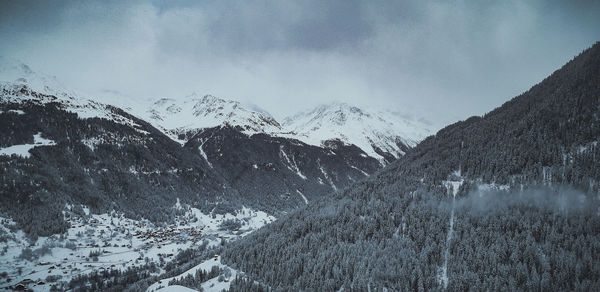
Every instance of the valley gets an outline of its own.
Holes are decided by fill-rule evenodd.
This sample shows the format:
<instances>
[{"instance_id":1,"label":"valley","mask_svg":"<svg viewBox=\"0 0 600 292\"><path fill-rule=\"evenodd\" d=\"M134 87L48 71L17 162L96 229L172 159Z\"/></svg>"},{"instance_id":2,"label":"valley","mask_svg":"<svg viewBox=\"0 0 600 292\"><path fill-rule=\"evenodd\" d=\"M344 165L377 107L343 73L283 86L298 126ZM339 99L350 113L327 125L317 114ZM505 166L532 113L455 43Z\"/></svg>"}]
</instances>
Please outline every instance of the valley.
<instances>
[{"instance_id":1,"label":"valley","mask_svg":"<svg viewBox=\"0 0 600 292\"><path fill-rule=\"evenodd\" d=\"M48 237L40 237L32 244L23 232L15 228L17 224L6 218L0 219L2 231L2 242L0 242L0 261L1 287L16 289L20 286L38 291L50 291L52 286L62 282L68 283L81 276L97 273L118 271L122 272L132 268L147 269L151 274L158 275L164 272L165 265L174 259L181 251L201 246L210 249L241 238L274 221L274 217L263 212L244 208L233 214L203 214L197 209L178 205L174 206L179 215L175 219L175 224L158 226L146 220L131 220L116 212L108 214L90 214L89 209L79 207L79 212L73 212L74 206L68 206L65 215L70 226L65 233Z\"/></svg>"}]
</instances>

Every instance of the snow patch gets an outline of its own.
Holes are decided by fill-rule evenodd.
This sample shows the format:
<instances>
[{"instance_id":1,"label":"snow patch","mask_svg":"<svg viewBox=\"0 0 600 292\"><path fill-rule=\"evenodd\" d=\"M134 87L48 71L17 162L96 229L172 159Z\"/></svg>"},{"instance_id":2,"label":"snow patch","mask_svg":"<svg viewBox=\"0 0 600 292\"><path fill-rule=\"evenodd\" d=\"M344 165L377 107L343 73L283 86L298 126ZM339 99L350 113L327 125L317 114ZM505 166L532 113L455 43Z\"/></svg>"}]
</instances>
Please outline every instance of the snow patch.
<instances>
[{"instance_id":1,"label":"snow patch","mask_svg":"<svg viewBox=\"0 0 600 292\"><path fill-rule=\"evenodd\" d=\"M455 212L455 207L456 195L458 194L460 187L464 182L464 180L461 176L461 171L460 170L453 172L454 180L442 181L448 192L452 194L452 205L450 217L449 222L449 227L446 238L446 244L444 252L444 261L442 266L440 269L438 277L438 281L446 290L449 281L448 272L448 263L450 255L450 247L453 235L453 231Z\"/></svg>"},{"instance_id":2,"label":"snow patch","mask_svg":"<svg viewBox=\"0 0 600 292\"><path fill-rule=\"evenodd\" d=\"M304 195L303 193L298 190L295 191L301 196L305 203L305 204L309 205L307 204L309 203L307 199Z\"/></svg>"},{"instance_id":3,"label":"snow patch","mask_svg":"<svg viewBox=\"0 0 600 292\"><path fill-rule=\"evenodd\" d=\"M362 173L363 175L368 177L369 175L369 174L362 170L357 167L356 167L352 165L350 165L350 167Z\"/></svg>"},{"instance_id":4,"label":"snow patch","mask_svg":"<svg viewBox=\"0 0 600 292\"><path fill-rule=\"evenodd\" d=\"M101 118L110 120L121 124L128 125L141 132L138 128L139 126L131 119L116 113L111 106L91 100L80 97L76 92L69 90L53 76L49 76L35 72L28 66L16 60L0 56L0 91L4 92L0 98L3 102L18 103L22 103L27 101L39 104L44 104L54 102L58 103L62 109L75 113L82 119L93 118ZM8 112L13 112L19 114L26 114L21 110L12 110Z\"/></svg>"},{"instance_id":5,"label":"snow patch","mask_svg":"<svg viewBox=\"0 0 600 292\"><path fill-rule=\"evenodd\" d=\"M203 147L204 143L202 143L198 148L199 151L201 155L210 167L213 168L213 166L211 162L209 161L207 156L203 149Z\"/></svg>"},{"instance_id":6,"label":"snow patch","mask_svg":"<svg viewBox=\"0 0 600 292\"><path fill-rule=\"evenodd\" d=\"M337 192L338 190L337 188L330 177L329 176L320 164L320 161L317 161L317 163L321 172L324 176L325 178L329 183L332 188ZM322 183L322 181L319 177L319 182Z\"/></svg>"},{"instance_id":7,"label":"snow patch","mask_svg":"<svg viewBox=\"0 0 600 292\"><path fill-rule=\"evenodd\" d=\"M169 286L155 290L157 292L197 292L196 290L188 288L183 286L177 285L172 285L174 286Z\"/></svg>"},{"instance_id":8,"label":"snow patch","mask_svg":"<svg viewBox=\"0 0 600 292\"><path fill-rule=\"evenodd\" d=\"M155 283L148 287L147 292L170 291L177 291L175 290L163 290L172 287L182 287L180 286L168 286L170 281L182 279L189 275L195 275L198 270L202 270L208 273L215 266L221 269L228 268L231 272L231 276L227 278L227 281L218 281L218 277L213 278L208 280L202 284L202 291L216 291L229 290L231 282L235 278L238 273L238 271L221 263L221 256L215 256L180 274L170 278L163 279ZM187 289L182 291L188 291Z\"/></svg>"},{"instance_id":9,"label":"snow patch","mask_svg":"<svg viewBox=\"0 0 600 292\"><path fill-rule=\"evenodd\" d=\"M8 113L14 113L18 115L24 115L25 113L24 111L20 110L9 110Z\"/></svg>"},{"instance_id":10,"label":"snow patch","mask_svg":"<svg viewBox=\"0 0 600 292\"><path fill-rule=\"evenodd\" d=\"M284 145L280 146L280 157L284 159L286 163L286 166L292 171L296 172L297 175L303 179L306 180L307 178L299 169L293 155L291 161L290 159L285 152L283 146Z\"/></svg>"},{"instance_id":11,"label":"snow patch","mask_svg":"<svg viewBox=\"0 0 600 292\"><path fill-rule=\"evenodd\" d=\"M453 196L454 197L457 195L461 185L463 184L464 180L462 179L458 181L444 181L442 182L447 189L449 193L451 193Z\"/></svg>"},{"instance_id":12,"label":"snow patch","mask_svg":"<svg viewBox=\"0 0 600 292\"><path fill-rule=\"evenodd\" d=\"M482 184L478 184L477 187L479 192L486 192L499 190L502 191L507 191L510 189L510 185L491 183L487 184L483 183Z\"/></svg>"},{"instance_id":13,"label":"snow patch","mask_svg":"<svg viewBox=\"0 0 600 292\"><path fill-rule=\"evenodd\" d=\"M14 154L20 156L24 158L28 158L32 155L28 152L35 147L50 146L57 145L53 140L46 139L41 137L41 133L34 134L34 144L29 144L13 145L6 148L0 148L0 155L5 155L10 156Z\"/></svg>"}]
</instances>

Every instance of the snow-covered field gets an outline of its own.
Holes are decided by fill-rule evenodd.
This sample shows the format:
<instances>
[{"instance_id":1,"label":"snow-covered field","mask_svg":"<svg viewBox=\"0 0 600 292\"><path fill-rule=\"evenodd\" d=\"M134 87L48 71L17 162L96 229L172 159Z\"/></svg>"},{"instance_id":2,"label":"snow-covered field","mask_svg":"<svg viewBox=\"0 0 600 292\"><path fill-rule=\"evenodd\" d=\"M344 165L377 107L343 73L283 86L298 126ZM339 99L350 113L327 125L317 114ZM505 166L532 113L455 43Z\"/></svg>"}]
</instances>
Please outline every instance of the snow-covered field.
<instances>
[{"instance_id":1,"label":"snow-covered field","mask_svg":"<svg viewBox=\"0 0 600 292\"><path fill-rule=\"evenodd\" d=\"M71 226L65 234L39 238L32 245L21 230L13 232L15 223L8 218L0 218L0 229L10 237L6 242L0 242L0 274L7 273L0 284L0 288L22 284L37 291L48 291L54 281L68 281L76 276L98 271L119 269L124 270L130 267L142 266L153 261L161 268L181 251L201 244L206 241L209 246L219 245L222 240L229 241L242 237L275 220L275 218L263 212L244 208L234 214L204 214L197 209L182 206L178 203L174 208L180 209L182 215L175 217L175 224L159 227L146 220L138 221L126 218L115 211L108 214L91 214L84 208L84 214L78 215L70 211L73 207L68 205L64 214ZM238 230L224 230L221 225L226 220L240 222Z\"/></svg>"},{"instance_id":2,"label":"snow-covered field","mask_svg":"<svg viewBox=\"0 0 600 292\"><path fill-rule=\"evenodd\" d=\"M169 278L163 279L155 283L148 288L147 292L169 291L168 287L178 287L177 285L169 286L169 282L173 280L183 279L185 277L189 275L194 275L199 270L203 270L208 273L215 266L223 269L227 268L231 271L230 275L220 281L218 276L210 279L203 283L202 286L203 291L217 291L228 290L232 281L239 272L221 263L220 255L215 257L205 261L179 275Z\"/></svg>"},{"instance_id":3,"label":"snow-covered field","mask_svg":"<svg viewBox=\"0 0 600 292\"><path fill-rule=\"evenodd\" d=\"M39 134L34 135L34 143L32 144L13 145L5 148L0 148L0 155L5 155L9 156L13 155L18 155L26 158L30 157L29 150L33 149L34 147L47 146L55 145L56 143L54 141L47 139L41 137L41 133L37 133Z\"/></svg>"}]
</instances>

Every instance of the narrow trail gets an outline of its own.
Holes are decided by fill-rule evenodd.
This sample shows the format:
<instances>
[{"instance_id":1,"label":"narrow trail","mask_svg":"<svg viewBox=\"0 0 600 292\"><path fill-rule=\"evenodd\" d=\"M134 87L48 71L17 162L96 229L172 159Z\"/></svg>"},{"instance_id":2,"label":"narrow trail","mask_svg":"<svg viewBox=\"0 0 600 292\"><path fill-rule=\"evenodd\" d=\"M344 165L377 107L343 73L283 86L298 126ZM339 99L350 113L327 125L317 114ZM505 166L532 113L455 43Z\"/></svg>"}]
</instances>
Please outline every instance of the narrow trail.
<instances>
[{"instance_id":1,"label":"narrow trail","mask_svg":"<svg viewBox=\"0 0 600 292\"><path fill-rule=\"evenodd\" d=\"M456 196L463 181L463 180L457 181L446 182L446 186L450 192L451 191L453 196L451 212L449 222L449 227L448 232L446 237L446 241L444 255L444 261L443 265L441 269L441 273L439 281L443 286L446 290L448 285L449 280L448 275L448 263L450 255L450 246L452 239L453 235L453 231L455 212L455 206Z\"/></svg>"},{"instance_id":2,"label":"narrow trail","mask_svg":"<svg viewBox=\"0 0 600 292\"><path fill-rule=\"evenodd\" d=\"M451 214L449 222L449 228L446 239L446 243L444 255L444 263L442 269L441 281L444 287L444 289L447 289L448 281L447 269L449 256L450 252L450 244L452 239L453 233L454 218L455 204L455 197L453 197L452 205Z\"/></svg>"}]
</instances>

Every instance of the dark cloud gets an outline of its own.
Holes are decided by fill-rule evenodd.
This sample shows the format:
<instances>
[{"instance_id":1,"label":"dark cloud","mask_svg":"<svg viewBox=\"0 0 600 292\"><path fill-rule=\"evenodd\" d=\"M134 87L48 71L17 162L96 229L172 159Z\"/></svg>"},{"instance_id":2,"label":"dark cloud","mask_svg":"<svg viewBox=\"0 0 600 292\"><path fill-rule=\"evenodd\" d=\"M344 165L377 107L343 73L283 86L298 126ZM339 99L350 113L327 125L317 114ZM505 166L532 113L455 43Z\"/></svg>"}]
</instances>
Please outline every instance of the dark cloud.
<instances>
[{"instance_id":1,"label":"dark cloud","mask_svg":"<svg viewBox=\"0 0 600 292\"><path fill-rule=\"evenodd\" d=\"M3 35L7 36L18 37L19 34L28 33L45 33L50 32L56 28L62 21L58 16L65 7L65 3L60 2L53 3L49 1L40 2L26 1L3 1L0 5L0 27L3 31ZM30 8L35 5L35 9Z\"/></svg>"},{"instance_id":2,"label":"dark cloud","mask_svg":"<svg viewBox=\"0 0 600 292\"><path fill-rule=\"evenodd\" d=\"M582 50L600 39L600 1L395 1L177 1L145 2L129 1L2 1L0 7L0 54L22 59L34 69L54 75L76 89L100 96L109 96L111 92L142 99L166 96L179 97L195 91L248 101L262 106L278 117L323 102L338 100L359 104L372 104L420 113L431 120L443 118L439 123L488 111L538 82Z\"/></svg>"},{"instance_id":3,"label":"dark cloud","mask_svg":"<svg viewBox=\"0 0 600 292\"><path fill-rule=\"evenodd\" d=\"M232 2L221 1L208 4L186 5L180 1L172 7L159 6L159 15L166 19L174 15L186 20L189 26L176 28L178 32L174 32L168 27L161 41L167 47L175 41L179 42L178 47L188 47L205 44L193 40L202 39L215 48L229 52L242 54L289 50L328 51L357 46L374 34L372 24L365 18L363 6L357 1L322 1L302 2L302 6L288 1L256 1L252 2L238 1Z\"/></svg>"},{"instance_id":4,"label":"dark cloud","mask_svg":"<svg viewBox=\"0 0 600 292\"><path fill-rule=\"evenodd\" d=\"M330 2L322 1L316 1L304 14L307 16L294 25L287 33L291 46L311 50L330 50L345 46L354 47L370 37L374 33L372 24L368 22L363 14L362 2L356 1L334 1Z\"/></svg>"}]
</instances>

